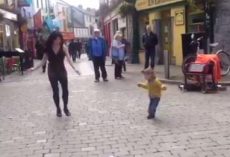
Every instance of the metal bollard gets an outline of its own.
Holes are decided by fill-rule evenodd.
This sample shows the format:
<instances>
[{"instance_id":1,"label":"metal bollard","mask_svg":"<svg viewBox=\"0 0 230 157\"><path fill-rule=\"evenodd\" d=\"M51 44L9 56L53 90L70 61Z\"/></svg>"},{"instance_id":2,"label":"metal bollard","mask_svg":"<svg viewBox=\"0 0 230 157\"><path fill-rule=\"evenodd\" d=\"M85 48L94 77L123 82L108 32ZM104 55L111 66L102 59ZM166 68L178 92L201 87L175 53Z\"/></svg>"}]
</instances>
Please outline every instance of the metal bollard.
<instances>
[{"instance_id":1,"label":"metal bollard","mask_svg":"<svg viewBox=\"0 0 230 157\"><path fill-rule=\"evenodd\" d=\"M164 64L165 78L168 79L170 78L170 71L169 58L169 54L168 50L164 50Z\"/></svg>"}]
</instances>

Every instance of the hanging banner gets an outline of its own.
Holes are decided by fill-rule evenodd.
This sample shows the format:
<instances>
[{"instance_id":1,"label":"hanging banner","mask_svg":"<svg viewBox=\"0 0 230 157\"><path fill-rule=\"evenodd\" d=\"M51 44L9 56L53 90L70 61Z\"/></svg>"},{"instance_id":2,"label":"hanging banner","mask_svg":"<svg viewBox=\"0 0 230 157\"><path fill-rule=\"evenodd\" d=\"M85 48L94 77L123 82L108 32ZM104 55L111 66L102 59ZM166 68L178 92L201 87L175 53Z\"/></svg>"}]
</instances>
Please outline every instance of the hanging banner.
<instances>
[{"instance_id":1,"label":"hanging banner","mask_svg":"<svg viewBox=\"0 0 230 157\"><path fill-rule=\"evenodd\" d=\"M41 10L39 10L34 16L34 25L35 29L39 29L43 27L42 25L42 21Z\"/></svg>"}]
</instances>

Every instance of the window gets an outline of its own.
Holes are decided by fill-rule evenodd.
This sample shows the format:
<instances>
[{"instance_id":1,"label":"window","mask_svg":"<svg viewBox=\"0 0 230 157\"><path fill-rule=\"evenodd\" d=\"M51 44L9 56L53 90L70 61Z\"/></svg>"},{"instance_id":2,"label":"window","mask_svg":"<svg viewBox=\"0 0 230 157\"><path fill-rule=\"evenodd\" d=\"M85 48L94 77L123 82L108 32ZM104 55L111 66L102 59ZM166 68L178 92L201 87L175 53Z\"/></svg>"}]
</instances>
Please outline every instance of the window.
<instances>
[{"instance_id":1,"label":"window","mask_svg":"<svg viewBox=\"0 0 230 157\"><path fill-rule=\"evenodd\" d=\"M5 25L6 37L9 37L11 34L10 30L10 26L9 25Z\"/></svg>"}]
</instances>

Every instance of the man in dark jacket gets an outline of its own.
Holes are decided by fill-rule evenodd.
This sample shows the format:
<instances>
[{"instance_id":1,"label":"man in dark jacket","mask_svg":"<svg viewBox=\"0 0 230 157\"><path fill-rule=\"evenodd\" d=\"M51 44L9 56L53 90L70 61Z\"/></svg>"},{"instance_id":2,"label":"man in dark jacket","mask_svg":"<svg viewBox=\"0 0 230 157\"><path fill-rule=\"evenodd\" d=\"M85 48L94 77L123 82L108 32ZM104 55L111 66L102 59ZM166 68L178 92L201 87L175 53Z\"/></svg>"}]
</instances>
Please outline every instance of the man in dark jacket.
<instances>
[{"instance_id":1,"label":"man in dark jacket","mask_svg":"<svg viewBox=\"0 0 230 157\"><path fill-rule=\"evenodd\" d=\"M77 55L77 56L80 60L82 48L82 43L79 38L76 43Z\"/></svg>"},{"instance_id":2,"label":"man in dark jacket","mask_svg":"<svg viewBox=\"0 0 230 157\"><path fill-rule=\"evenodd\" d=\"M40 60L42 60L43 56L45 52L45 41L42 36L36 41L35 48L36 48L37 58ZM42 70L44 74L46 70L46 62L42 67Z\"/></svg>"},{"instance_id":3,"label":"man in dark jacket","mask_svg":"<svg viewBox=\"0 0 230 157\"><path fill-rule=\"evenodd\" d=\"M68 48L69 50L70 55L72 56L73 62L76 62L76 56L77 58L76 50L77 52L76 48L76 44L73 39L72 39L70 43Z\"/></svg>"},{"instance_id":4,"label":"man in dark jacket","mask_svg":"<svg viewBox=\"0 0 230 157\"><path fill-rule=\"evenodd\" d=\"M156 34L151 30L151 26L149 24L146 28L146 32L144 34L142 39L145 50L145 69L149 67L149 59L151 59L151 68L154 68L155 64L155 55L156 51L155 47L158 43L158 39Z\"/></svg>"},{"instance_id":5,"label":"man in dark jacket","mask_svg":"<svg viewBox=\"0 0 230 157\"><path fill-rule=\"evenodd\" d=\"M100 76L99 68L101 71L103 80L106 82L108 81L107 76L106 68L105 68L106 50L106 43L104 38L100 37L100 30L96 29L94 31L94 35L93 37L89 39L89 44L88 42L89 48L89 52L92 59L94 65L95 77L95 82L99 82Z\"/></svg>"}]
</instances>

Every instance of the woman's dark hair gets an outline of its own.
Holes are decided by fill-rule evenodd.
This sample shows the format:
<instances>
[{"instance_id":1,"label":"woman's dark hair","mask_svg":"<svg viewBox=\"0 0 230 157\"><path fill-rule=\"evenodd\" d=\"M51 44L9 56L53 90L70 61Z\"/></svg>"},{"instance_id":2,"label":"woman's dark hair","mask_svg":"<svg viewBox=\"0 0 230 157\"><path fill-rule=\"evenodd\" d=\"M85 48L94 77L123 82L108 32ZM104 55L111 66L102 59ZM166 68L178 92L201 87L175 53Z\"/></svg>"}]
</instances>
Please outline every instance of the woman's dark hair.
<instances>
[{"instance_id":1,"label":"woman's dark hair","mask_svg":"<svg viewBox=\"0 0 230 157\"><path fill-rule=\"evenodd\" d=\"M61 45L61 50L63 50L63 45L64 41L63 36L60 32L55 31L51 33L48 38L46 44L46 50L49 51L52 49L52 46L54 42L57 38L60 38L61 39L61 43L60 47Z\"/></svg>"}]
</instances>

